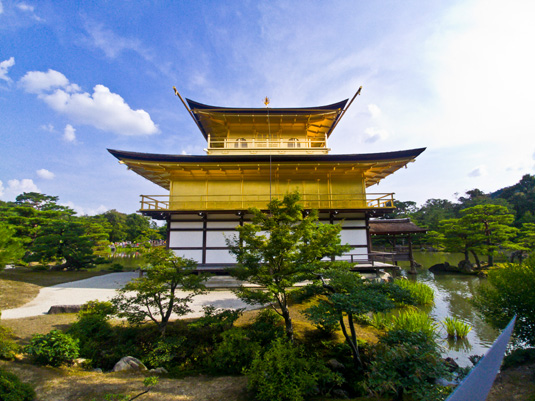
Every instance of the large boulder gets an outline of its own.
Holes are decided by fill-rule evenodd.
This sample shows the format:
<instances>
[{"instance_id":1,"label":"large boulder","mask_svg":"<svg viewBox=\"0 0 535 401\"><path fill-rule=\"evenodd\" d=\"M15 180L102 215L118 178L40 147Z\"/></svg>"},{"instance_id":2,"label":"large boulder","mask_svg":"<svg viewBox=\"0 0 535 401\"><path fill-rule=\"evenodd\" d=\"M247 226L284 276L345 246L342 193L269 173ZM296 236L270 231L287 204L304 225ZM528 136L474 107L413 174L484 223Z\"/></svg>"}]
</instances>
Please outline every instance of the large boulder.
<instances>
[{"instance_id":1,"label":"large boulder","mask_svg":"<svg viewBox=\"0 0 535 401\"><path fill-rule=\"evenodd\" d=\"M138 359L130 356L122 357L119 362L117 362L112 370L113 372L126 371L146 371L147 367Z\"/></svg>"},{"instance_id":2,"label":"large boulder","mask_svg":"<svg viewBox=\"0 0 535 401\"><path fill-rule=\"evenodd\" d=\"M434 273L449 273L458 272L457 268L451 265L447 262L442 263L436 264L430 267L429 270L430 271Z\"/></svg>"},{"instance_id":3,"label":"large boulder","mask_svg":"<svg viewBox=\"0 0 535 401\"><path fill-rule=\"evenodd\" d=\"M57 314L72 313L76 313L80 312L82 305L55 305L50 307L49 311L46 313L51 314Z\"/></svg>"}]
</instances>

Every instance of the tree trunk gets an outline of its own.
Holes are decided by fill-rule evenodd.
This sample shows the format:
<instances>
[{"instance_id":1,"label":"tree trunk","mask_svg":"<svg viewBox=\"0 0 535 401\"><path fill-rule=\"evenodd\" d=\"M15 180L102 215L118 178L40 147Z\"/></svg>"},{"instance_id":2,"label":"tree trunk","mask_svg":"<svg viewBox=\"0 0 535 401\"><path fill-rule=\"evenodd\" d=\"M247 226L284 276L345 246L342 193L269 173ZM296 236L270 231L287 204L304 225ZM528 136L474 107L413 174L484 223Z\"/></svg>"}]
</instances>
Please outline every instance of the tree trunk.
<instances>
[{"instance_id":1,"label":"tree trunk","mask_svg":"<svg viewBox=\"0 0 535 401\"><path fill-rule=\"evenodd\" d=\"M476 264L479 270L480 268L481 270L481 264L479 259L476 253L472 250L470 251L474 257Z\"/></svg>"},{"instance_id":2,"label":"tree trunk","mask_svg":"<svg viewBox=\"0 0 535 401\"><path fill-rule=\"evenodd\" d=\"M293 342L294 338L293 327L291 318L289 310L285 305L281 305L281 309L282 315L284 319L287 338L292 342Z\"/></svg>"}]
</instances>

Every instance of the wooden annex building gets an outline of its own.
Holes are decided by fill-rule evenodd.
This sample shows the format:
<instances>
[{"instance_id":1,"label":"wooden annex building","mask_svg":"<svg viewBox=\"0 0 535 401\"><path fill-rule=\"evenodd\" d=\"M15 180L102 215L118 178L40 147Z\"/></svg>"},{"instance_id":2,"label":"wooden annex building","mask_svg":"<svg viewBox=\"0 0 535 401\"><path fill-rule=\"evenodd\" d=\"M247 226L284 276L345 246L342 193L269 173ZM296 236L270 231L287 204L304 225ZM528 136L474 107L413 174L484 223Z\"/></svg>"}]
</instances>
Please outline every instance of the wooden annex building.
<instances>
[{"instance_id":1,"label":"wooden annex building","mask_svg":"<svg viewBox=\"0 0 535 401\"><path fill-rule=\"evenodd\" d=\"M228 251L225 238L236 233L235 227L249 222L248 209L252 207L264 209L271 198L284 196L287 192L299 190L305 209L317 209L322 223L342 223L342 242L350 244L352 257L360 261L367 261L371 252L370 245L369 219L392 211L395 207L393 193L369 193L367 189L412 161L426 148L371 154L329 154L328 140L348 107L348 99L328 106L297 108L234 108L209 106L186 99L185 106L207 142L206 155L183 155L139 153L109 149L110 153L131 170L169 191L167 196L142 195L140 212L153 218L166 220L168 232L167 246L179 255L194 259L199 263L199 269L218 269L233 265L235 261ZM360 88L349 104L360 94Z\"/></svg>"}]
</instances>

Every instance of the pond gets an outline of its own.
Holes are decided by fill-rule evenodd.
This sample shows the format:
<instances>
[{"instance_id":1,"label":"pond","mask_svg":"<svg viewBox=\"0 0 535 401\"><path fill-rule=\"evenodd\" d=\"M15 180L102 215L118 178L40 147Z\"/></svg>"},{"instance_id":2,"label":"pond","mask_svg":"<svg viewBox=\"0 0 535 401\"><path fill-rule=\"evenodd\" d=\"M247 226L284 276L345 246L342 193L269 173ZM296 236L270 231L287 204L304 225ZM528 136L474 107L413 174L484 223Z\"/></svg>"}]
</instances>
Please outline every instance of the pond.
<instances>
[{"instance_id":1,"label":"pond","mask_svg":"<svg viewBox=\"0 0 535 401\"><path fill-rule=\"evenodd\" d=\"M416 261L424 266L418 269L416 280L429 285L435 292L435 304L430 311L430 315L437 322L441 322L448 316L457 318L471 325L472 329L466 340L447 340L447 334L440 323L439 330L442 345L446 355L454 358L460 366L473 366L467 357L471 355L484 355L497 337L500 332L494 329L484 322L477 314L476 310L469 301L475 294L476 288L487 279L475 276L456 274L434 274L428 271L428 268L437 263L448 262L455 265L464 258L462 254L415 252L414 256Z\"/></svg>"}]
</instances>

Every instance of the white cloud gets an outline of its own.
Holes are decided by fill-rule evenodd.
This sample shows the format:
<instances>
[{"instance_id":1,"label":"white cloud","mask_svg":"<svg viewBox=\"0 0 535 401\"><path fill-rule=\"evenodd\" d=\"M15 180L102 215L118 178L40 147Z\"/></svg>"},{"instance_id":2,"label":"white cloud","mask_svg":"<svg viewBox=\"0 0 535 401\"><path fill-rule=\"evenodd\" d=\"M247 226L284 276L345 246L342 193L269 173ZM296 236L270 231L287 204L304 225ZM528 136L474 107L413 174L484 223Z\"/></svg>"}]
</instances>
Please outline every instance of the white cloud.
<instances>
[{"instance_id":1,"label":"white cloud","mask_svg":"<svg viewBox=\"0 0 535 401\"><path fill-rule=\"evenodd\" d=\"M109 210L110 209L103 205L101 205L95 209L91 208L86 208L76 205L73 202L69 201L65 203L61 203L62 206L65 206L75 210L76 213L81 216L85 215L92 216L103 213Z\"/></svg>"},{"instance_id":2,"label":"white cloud","mask_svg":"<svg viewBox=\"0 0 535 401\"><path fill-rule=\"evenodd\" d=\"M368 106L368 110L372 118L377 118L381 115L381 111L380 109L377 105L373 104L369 104Z\"/></svg>"},{"instance_id":3,"label":"white cloud","mask_svg":"<svg viewBox=\"0 0 535 401\"><path fill-rule=\"evenodd\" d=\"M56 88L63 88L71 92L81 90L76 84L72 85L69 84L69 80L61 73L50 68L47 72L33 71L28 72L20 79L19 84L23 87L26 92L38 94L49 91Z\"/></svg>"},{"instance_id":4,"label":"white cloud","mask_svg":"<svg viewBox=\"0 0 535 401\"><path fill-rule=\"evenodd\" d=\"M89 40L93 46L103 51L107 57L114 58L124 51L129 50L135 51L148 61L150 58L146 49L141 44L139 40L126 38L119 36L112 31L103 27L102 25L90 22L85 23L85 28L89 36Z\"/></svg>"},{"instance_id":5,"label":"white cloud","mask_svg":"<svg viewBox=\"0 0 535 401\"><path fill-rule=\"evenodd\" d=\"M374 127L370 127L365 129L365 135L364 142L369 143L373 143L378 141L387 139L389 135L387 130L386 132L386 130Z\"/></svg>"},{"instance_id":6,"label":"white cloud","mask_svg":"<svg viewBox=\"0 0 535 401\"><path fill-rule=\"evenodd\" d=\"M45 125L41 125L40 127L41 129L46 131L49 132L55 132L54 126L51 124L47 124Z\"/></svg>"},{"instance_id":7,"label":"white cloud","mask_svg":"<svg viewBox=\"0 0 535 401\"><path fill-rule=\"evenodd\" d=\"M34 12L34 7L30 5L24 3L20 3L16 5L20 10L28 12Z\"/></svg>"},{"instance_id":8,"label":"white cloud","mask_svg":"<svg viewBox=\"0 0 535 401\"><path fill-rule=\"evenodd\" d=\"M3 182L0 179L0 199L3 196L4 192ZM1 7L1 2L0 5Z\"/></svg>"},{"instance_id":9,"label":"white cloud","mask_svg":"<svg viewBox=\"0 0 535 401\"><path fill-rule=\"evenodd\" d=\"M475 169L468 173L468 176L471 177L482 177L487 175L487 170L485 165L482 165L475 168Z\"/></svg>"},{"instance_id":10,"label":"white cloud","mask_svg":"<svg viewBox=\"0 0 535 401\"><path fill-rule=\"evenodd\" d=\"M15 63L14 57L11 57L7 60L3 60L5 61L0 62L0 79L5 81L10 82L11 80L7 75L9 68L11 68ZM0 4L0 11L1 9L1 2Z\"/></svg>"},{"instance_id":11,"label":"white cloud","mask_svg":"<svg viewBox=\"0 0 535 401\"><path fill-rule=\"evenodd\" d=\"M0 2L0 14L4 13L3 12L3 5L1 1Z\"/></svg>"},{"instance_id":12,"label":"white cloud","mask_svg":"<svg viewBox=\"0 0 535 401\"><path fill-rule=\"evenodd\" d=\"M135 136L140 135L150 135L159 132L158 126L152 121L150 115L142 109L132 110L120 95L113 93L103 85L96 85L93 90L93 94L82 92L79 86L71 83L62 73L50 69L46 72L34 71L29 72L18 82L28 93L34 93L54 110L67 116L78 123L92 126L104 131L111 132L121 135Z\"/></svg>"},{"instance_id":13,"label":"white cloud","mask_svg":"<svg viewBox=\"0 0 535 401\"><path fill-rule=\"evenodd\" d=\"M49 180L53 179L55 176L55 174L46 169L41 169L36 171L37 175L41 178Z\"/></svg>"},{"instance_id":14,"label":"white cloud","mask_svg":"<svg viewBox=\"0 0 535 401\"><path fill-rule=\"evenodd\" d=\"M77 139L76 138L75 134L76 130L72 125L68 124L65 127L64 132L63 139L68 142L73 142Z\"/></svg>"},{"instance_id":15,"label":"white cloud","mask_svg":"<svg viewBox=\"0 0 535 401\"><path fill-rule=\"evenodd\" d=\"M16 197L24 192L41 192L37 186L34 183L32 179L24 179L20 180L16 179L11 179L13 180L8 180L7 187L3 187L3 186L0 180L0 196L5 200L9 201L13 201Z\"/></svg>"},{"instance_id":16,"label":"white cloud","mask_svg":"<svg viewBox=\"0 0 535 401\"><path fill-rule=\"evenodd\" d=\"M189 154L185 151L187 150L182 150L181 154L183 155L187 155Z\"/></svg>"}]
</instances>

